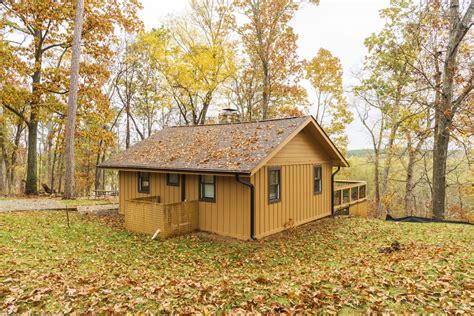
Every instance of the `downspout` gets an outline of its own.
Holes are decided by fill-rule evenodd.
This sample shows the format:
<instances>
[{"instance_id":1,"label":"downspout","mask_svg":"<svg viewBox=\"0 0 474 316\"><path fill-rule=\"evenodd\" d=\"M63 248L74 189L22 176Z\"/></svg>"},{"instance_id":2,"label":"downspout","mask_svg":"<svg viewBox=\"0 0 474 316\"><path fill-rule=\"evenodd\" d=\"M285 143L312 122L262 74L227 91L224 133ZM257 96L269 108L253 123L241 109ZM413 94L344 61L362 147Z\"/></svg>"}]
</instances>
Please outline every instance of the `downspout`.
<instances>
[{"instance_id":1,"label":"downspout","mask_svg":"<svg viewBox=\"0 0 474 316\"><path fill-rule=\"evenodd\" d=\"M186 185L185 178L186 180L185 174L182 174L181 177L181 200L183 203L186 199Z\"/></svg>"},{"instance_id":2,"label":"downspout","mask_svg":"<svg viewBox=\"0 0 474 316\"><path fill-rule=\"evenodd\" d=\"M334 216L334 179L336 175L340 170L340 168L342 167L338 166L336 171L332 173L331 178L331 216L335 217Z\"/></svg>"},{"instance_id":3,"label":"downspout","mask_svg":"<svg viewBox=\"0 0 474 316\"><path fill-rule=\"evenodd\" d=\"M251 182L243 180L240 178L241 174L236 174L236 181L250 188L250 238L251 240L255 240L255 208L255 204L254 199L255 201L254 194L254 186Z\"/></svg>"}]
</instances>

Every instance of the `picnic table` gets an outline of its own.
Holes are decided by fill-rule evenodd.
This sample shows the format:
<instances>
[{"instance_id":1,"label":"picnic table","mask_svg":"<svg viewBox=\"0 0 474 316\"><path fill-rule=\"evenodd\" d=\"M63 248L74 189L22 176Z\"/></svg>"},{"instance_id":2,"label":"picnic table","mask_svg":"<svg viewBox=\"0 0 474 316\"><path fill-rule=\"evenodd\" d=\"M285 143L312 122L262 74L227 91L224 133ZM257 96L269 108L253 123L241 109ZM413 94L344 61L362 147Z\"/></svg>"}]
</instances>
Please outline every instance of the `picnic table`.
<instances>
[{"instance_id":1,"label":"picnic table","mask_svg":"<svg viewBox=\"0 0 474 316\"><path fill-rule=\"evenodd\" d=\"M118 193L120 193L116 190L96 190L92 191L94 192L96 198L110 196L118 196Z\"/></svg>"}]
</instances>

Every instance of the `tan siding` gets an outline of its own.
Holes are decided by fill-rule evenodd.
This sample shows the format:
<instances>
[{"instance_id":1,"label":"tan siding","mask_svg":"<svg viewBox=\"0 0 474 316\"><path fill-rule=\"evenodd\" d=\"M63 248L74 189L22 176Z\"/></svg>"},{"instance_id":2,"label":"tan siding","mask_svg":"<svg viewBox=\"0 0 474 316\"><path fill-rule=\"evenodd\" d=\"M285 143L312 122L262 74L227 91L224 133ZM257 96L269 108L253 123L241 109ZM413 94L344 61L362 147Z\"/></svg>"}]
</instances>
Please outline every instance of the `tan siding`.
<instances>
[{"instance_id":1,"label":"tan siding","mask_svg":"<svg viewBox=\"0 0 474 316\"><path fill-rule=\"evenodd\" d=\"M124 171L119 171L119 185L120 211L123 215L125 200L136 198L152 196L160 196L161 203L173 203L180 202L180 193L181 191L180 186L168 186L166 183L166 173L150 173L150 193L138 193L138 172Z\"/></svg>"},{"instance_id":2,"label":"tan siding","mask_svg":"<svg viewBox=\"0 0 474 316\"><path fill-rule=\"evenodd\" d=\"M305 129L297 135L258 171L252 177L256 192L256 237L260 238L283 230L290 225L298 225L327 216L331 214L331 180L332 166L329 158L322 148L314 139L308 131ZM267 171L269 166L281 166L281 202L268 204L268 186ZM318 164L323 166L323 188L321 194L313 195L313 167Z\"/></svg>"},{"instance_id":3,"label":"tan siding","mask_svg":"<svg viewBox=\"0 0 474 316\"><path fill-rule=\"evenodd\" d=\"M323 189L321 194L313 194L313 164L283 165L281 168L282 181L281 196L281 201L276 203L269 204L267 199L268 189L267 174L268 166L264 167L256 173L252 179L255 185L257 194L256 203L256 237L260 238L285 229L289 224L298 225L327 216L331 214L330 205L331 181L331 164L323 163Z\"/></svg>"},{"instance_id":4,"label":"tan siding","mask_svg":"<svg viewBox=\"0 0 474 316\"><path fill-rule=\"evenodd\" d=\"M305 128L283 147L273 158L268 161L267 165L287 164L308 163L315 161L322 161L329 162L330 160L329 156L324 151L321 146L315 141L313 136L310 135L309 131Z\"/></svg>"},{"instance_id":5,"label":"tan siding","mask_svg":"<svg viewBox=\"0 0 474 316\"><path fill-rule=\"evenodd\" d=\"M216 203L199 201L199 226L200 230L211 232L226 236L229 236L241 239L249 239L250 235L250 189L242 184L238 183L233 176L216 176ZM120 207L120 212L124 214L125 201L134 198L160 195L162 203L173 203L181 201L181 190L182 180L179 187L171 186L166 185L166 173L151 173L150 182L150 194L138 193L138 172L120 171L119 175L120 197L119 195ZM199 183L198 176L188 174L186 177L186 200L198 200L199 195L198 191Z\"/></svg>"}]
</instances>

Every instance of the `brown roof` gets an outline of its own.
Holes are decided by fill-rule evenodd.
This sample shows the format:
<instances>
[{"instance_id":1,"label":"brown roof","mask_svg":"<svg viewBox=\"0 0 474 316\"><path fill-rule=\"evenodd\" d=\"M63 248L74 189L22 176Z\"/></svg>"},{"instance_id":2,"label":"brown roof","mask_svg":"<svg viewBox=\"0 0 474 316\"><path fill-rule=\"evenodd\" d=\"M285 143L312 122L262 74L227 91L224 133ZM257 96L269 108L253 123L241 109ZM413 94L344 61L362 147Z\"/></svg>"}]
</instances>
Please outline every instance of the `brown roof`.
<instances>
[{"instance_id":1,"label":"brown roof","mask_svg":"<svg viewBox=\"0 0 474 316\"><path fill-rule=\"evenodd\" d=\"M263 160L268 156L286 139L296 131L300 129L310 121L310 117L300 117L253 122L192 126L170 127L162 130L124 151L113 155L98 166L104 168L191 171L226 173L250 173Z\"/></svg>"}]
</instances>

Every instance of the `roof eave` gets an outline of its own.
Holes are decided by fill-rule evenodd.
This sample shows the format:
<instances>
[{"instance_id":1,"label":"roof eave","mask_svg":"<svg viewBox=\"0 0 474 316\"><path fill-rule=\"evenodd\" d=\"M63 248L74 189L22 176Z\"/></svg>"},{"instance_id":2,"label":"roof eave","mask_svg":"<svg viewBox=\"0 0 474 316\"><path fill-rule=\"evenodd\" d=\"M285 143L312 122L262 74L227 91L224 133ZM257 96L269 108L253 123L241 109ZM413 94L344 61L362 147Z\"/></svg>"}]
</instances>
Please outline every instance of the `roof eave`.
<instances>
[{"instance_id":1,"label":"roof eave","mask_svg":"<svg viewBox=\"0 0 474 316\"><path fill-rule=\"evenodd\" d=\"M154 167L134 166L129 166L107 165L98 165L95 167L102 169L120 170L129 171L141 171L150 172L154 171L165 172L186 173L195 174L233 174L231 175L237 174L246 175L250 176L251 172L250 170L229 170L207 169L183 168L158 168Z\"/></svg>"}]
</instances>

